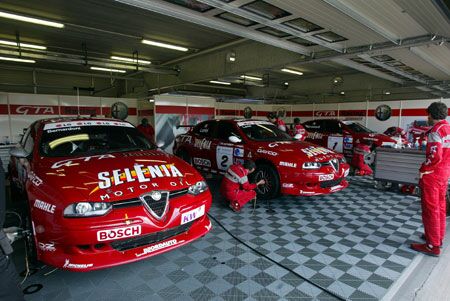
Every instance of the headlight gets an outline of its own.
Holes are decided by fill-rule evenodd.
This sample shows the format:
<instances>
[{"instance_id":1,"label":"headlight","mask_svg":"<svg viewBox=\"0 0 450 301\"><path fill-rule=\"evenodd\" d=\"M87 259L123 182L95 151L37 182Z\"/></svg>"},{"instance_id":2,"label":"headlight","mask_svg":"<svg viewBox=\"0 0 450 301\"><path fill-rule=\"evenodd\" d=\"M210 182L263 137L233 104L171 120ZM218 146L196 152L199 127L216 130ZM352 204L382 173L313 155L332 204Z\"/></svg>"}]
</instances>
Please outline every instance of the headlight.
<instances>
[{"instance_id":1,"label":"headlight","mask_svg":"<svg viewBox=\"0 0 450 301\"><path fill-rule=\"evenodd\" d=\"M193 195L197 195L204 192L208 189L206 182L202 181L198 181L197 183L193 185L188 188L188 193Z\"/></svg>"},{"instance_id":2,"label":"headlight","mask_svg":"<svg viewBox=\"0 0 450 301\"><path fill-rule=\"evenodd\" d=\"M303 164L303 169L319 169L321 167L321 163L317 162L306 162L304 163Z\"/></svg>"},{"instance_id":3,"label":"headlight","mask_svg":"<svg viewBox=\"0 0 450 301\"><path fill-rule=\"evenodd\" d=\"M344 163L343 164L347 163L347 161L345 157L345 156L340 159L340 163Z\"/></svg>"},{"instance_id":4,"label":"headlight","mask_svg":"<svg viewBox=\"0 0 450 301\"><path fill-rule=\"evenodd\" d=\"M82 217L99 216L107 214L111 210L112 206L110 203L98 202L81 202L75 203L70 205L65 208L64 213L64 217Z\"/></svg>"}]
</instances>

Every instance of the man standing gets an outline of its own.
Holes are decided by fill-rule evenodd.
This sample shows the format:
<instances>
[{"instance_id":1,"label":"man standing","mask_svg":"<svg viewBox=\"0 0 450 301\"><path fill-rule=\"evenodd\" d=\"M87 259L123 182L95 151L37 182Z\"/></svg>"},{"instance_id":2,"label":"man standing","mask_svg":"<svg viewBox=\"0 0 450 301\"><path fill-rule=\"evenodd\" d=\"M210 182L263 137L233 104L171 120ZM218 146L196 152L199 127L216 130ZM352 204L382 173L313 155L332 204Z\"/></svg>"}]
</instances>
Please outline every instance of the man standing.
<instances>
[{"instance_id":1,"label":"man standing","mask_svg":"<svg viewBox=\"0 0 450 301\"><path fill-rule=\"evenodd\" d=\"M24 300L24 298L20 285L18 276L14 265L10 257L13 251L9 240L3 230L5 215L6 198L5 191L5 174L1 159L0 160L0 280L0 300L6 300L13 301Z\"/></svg>"},{"instance_id":2,"label":"man standing","mask_svg":"<svg viewBox=\"0 0 450 301\"><path fill-rule=\"evenodd\" d=\"M272 112L269 112L267 116L268 120L277 126L278 128L279 129L285 132L286 132L286 125L283 120L278 117L276 113Z\"/></svg>"},{"instance_id":3,"label":"man standing","mask_svg":"<svg viewBox=\"0 0 450 301\"><path fill-rule=\"evenodd\" d=\"M367 144L360 142L355 144L353 150L353 154L351 164L354 167L355 171L355 175L360 176L371 175L373 174L373 170L371 169L369 165L367 165L365 161L365 157L371 153L371 146Z\"/></svg>"},{"instance_id":4,"label":"man standing","mask_svg":"<svg viewBox=\"0 0 450 301\"><path fill-rule=\"evenodd\" d=\"M155 141L154 138L154 130L152 126L149 123L147 118L143 118L140 125L138 126L137 127L137 128L149 141L153 143Z\"/></svg>"},{"instance_id":5,"label":"man standing","mask_svg":"<svg viewBox=\"0 0 450 301\"><path fill-rule=\"evenodd\" d=\"M265 184L265 180L260 180L257 184L252 184L248 182L248 174L254 172L256 166L253 161L247 160L249 161L245 161L243 165L239 164L234 164L229 167L222 181L220 190L222 195L230 202L230 208L236 212L239 212L243 206L251 200L256 198L256 193L254 190L257 186Z\"/></svg>"},{"instance_id":6,"label":"man standing","mask_svg":"<svg viewBox=\"0 0 450 301\"><path fill-rule=\"evenodd\" d=\"M429 124L433 126L427 133L428 137L428 141L426 149L426 159L420 169L420 178L419 185L421 189L422 218L425 232L423 237L427 243L423 244L416 243L411 245L411 248L419 252L432 256L439 256L445 234L446 222L446 197L448 181L450 174L450 124L445 120L448 114L448 108L444 103L438 102L434 102L427 108Z\"/></svg>"},{"instance_id":7,"label":"man standing","mask_svg":"<svg viewBox=\"0 0 450 301\"><path fill-rule=\"evenodd\" d=\"M296 139L302 141L303 141L306 139L307 133L300 121L300 118L296 117L295 119L294 117L294 123L292 129L292 136Z\"/></svg>"}]
</instances>

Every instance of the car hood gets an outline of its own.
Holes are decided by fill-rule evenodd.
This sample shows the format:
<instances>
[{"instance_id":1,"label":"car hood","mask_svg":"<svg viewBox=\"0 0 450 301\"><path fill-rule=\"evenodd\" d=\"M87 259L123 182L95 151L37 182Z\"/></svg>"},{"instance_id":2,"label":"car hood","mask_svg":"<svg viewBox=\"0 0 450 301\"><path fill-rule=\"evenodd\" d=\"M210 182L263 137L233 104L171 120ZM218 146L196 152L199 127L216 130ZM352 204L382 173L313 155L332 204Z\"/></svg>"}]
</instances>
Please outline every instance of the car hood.
<instances>
[{"instance_id":1,"label":"car hood","mask_svg":"<svg viewBox=\"0 0 450 301\"><path fill-rule=\"evenodd\" d=\"M288 161L315 162L324 162L336 158L341 158L344 156L324 147L322 147L308 142L296 140L298 141L265 142L258 142L254 144L256 153L260 156L266 155L272 159L278 158L281 161L285 160Z\"/></svg>"},{"instance_id":2,"label":"car hood","mask_svg":"<svg viewBox=\"0 0 450 301\"><path fill-rule=\"evenodd\" d=\"M41 158L41 164L35 168L35 172L43 181L44 187L50 187L53 193L58 193L58 202L89 201L103 201L107 202L135 198L146 192L153 190L161 190L168 191L185 189L198 181L202 180L201 175L191 166L175 156L159 151L153 150L149 151L138 151L97 155L86 157L62 158Z\"/></svg>"}]
</instances>

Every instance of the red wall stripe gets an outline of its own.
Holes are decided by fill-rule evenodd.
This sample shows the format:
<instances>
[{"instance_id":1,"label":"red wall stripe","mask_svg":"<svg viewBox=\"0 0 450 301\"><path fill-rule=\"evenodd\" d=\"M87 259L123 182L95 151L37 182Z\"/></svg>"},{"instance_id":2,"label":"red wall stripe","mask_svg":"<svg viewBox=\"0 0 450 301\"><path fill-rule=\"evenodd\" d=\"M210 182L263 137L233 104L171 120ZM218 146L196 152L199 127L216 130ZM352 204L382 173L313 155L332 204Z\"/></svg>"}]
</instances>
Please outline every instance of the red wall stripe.
<instances>
[{"instance_id":1,"label":"red wall stripe","mask_svg":"<svg viewBox=\"0 0 450 301\"><path fill-rule=\"evenodd\" d=\"M40 115L59 116L59 113L64 116L73 115L78 115L78 106L61 106L61 107L53 105L24 105L10 104L11 115ZM79 111L81 115L89 115L94 114L101 117L101 108L92 106L80 106ZM7 115L8 113L8 104L0 104L0 114ZM137 115L137 108L128 108L128 112L130 116ZM110 113L110 107L103 107L102 109L103 115Z\"/></svg>"}]
</instances>

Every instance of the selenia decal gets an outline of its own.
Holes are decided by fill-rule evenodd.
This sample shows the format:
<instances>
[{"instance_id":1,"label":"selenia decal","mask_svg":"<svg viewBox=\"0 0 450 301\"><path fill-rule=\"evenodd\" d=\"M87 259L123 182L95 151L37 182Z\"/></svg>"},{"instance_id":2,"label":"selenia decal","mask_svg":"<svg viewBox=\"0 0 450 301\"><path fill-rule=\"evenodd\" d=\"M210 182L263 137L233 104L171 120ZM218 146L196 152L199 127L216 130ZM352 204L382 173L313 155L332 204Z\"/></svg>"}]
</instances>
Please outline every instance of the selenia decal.
<instances>
[{"instance_id":1,"label":"selenia decal","mask_svg":"<svg viewBox=\"0 0 450 301\"><path fill-rule=\"evenodd\" d=\"M230 166L233 164L233 149L232 147L220 146L221 145L217 146L216 155L217 165L220 170L226 170Z\"/></svg>"},{"instance_id":2,"label":"selenia decal","mask_svg":"<svg viewBox=\"0 0 450 301\"><path fill-rule=\"evenodd\" d=\"M332 154L333 152L334 151L321 147L313 146L309 146L311 147L308 147L300 150L304 153L309 157L312 157L320 155Z\"/></svg>"},{"instance_id":3,"label":"selenia decal","mask_svg":"<svg viewBox=\"0 0 450 301\"><path fill-rule=\"evenodd\" d=\"M120 169L113 170L112 172L102 172L98 173L98 189L105 189L109 188L113 186L117 186L126 183L133 182L137 180L139 183L150 182L152 178L167 177L183 177L183 175L174 164L146 166L139 164L133 165L133 169L128 168Z\"/></svg>"}]
</instances>

